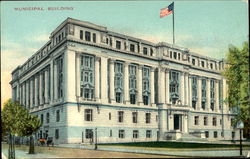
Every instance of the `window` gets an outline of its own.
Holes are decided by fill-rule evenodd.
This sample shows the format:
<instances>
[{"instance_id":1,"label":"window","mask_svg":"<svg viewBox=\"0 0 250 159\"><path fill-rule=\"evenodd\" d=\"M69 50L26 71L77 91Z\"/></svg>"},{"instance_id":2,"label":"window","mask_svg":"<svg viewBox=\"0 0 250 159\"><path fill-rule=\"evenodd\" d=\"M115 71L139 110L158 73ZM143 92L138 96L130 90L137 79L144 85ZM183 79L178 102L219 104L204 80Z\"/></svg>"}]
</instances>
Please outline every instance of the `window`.
<instances>
[{"instance_id":1,"label":"window","mask_svg":"<svg viewBox=\"0 0 250 159\"><path fill-rule=\"evenodd\" d=\"M117 103L121 103L123 99L123 79L124 81L123 76L123 63L119 62L116 62L115 65L115 75L114 79L115 85L115 93L116 101Z\"/></svg>"},{"instance_id":2,"label":"window","mask_svg":"<svg viewBox=\"0 0 250 159\"><path fill-rule=\"evenodd\" d=\"M208 125L208 117L204 117L204 125Z\"/></svg>"},{"instance_id":3,"label":"window","mask_svg":"<svg viewBox=\"0 0 250 159\"><path fill-rule=\"evenodd\" d=\"M55 132L55 139L59 139L59 129L56 129Z\"/></svg>"},{"instance_id":4,"label":"window","mask_svg":"<svg viewBox=\"0 0 250 159\"><path fill-rule=\"evenodd\" d=\"M93 42L96 43L96 35L97 34L93 33Z\"/></svg>"},{"instance_id":5,"label":"window","mask_svg":"<svg viewBox=\"0 0 250 159\"><path fill-rule=\"evenodd\" d=\"M55 62L57 69L57 83L58 85L57 90L58 94L58 98L62 98L63 96L63 86L64 88L63 81L63 57L61 56L59 57L55 60Z\"/></svg>"},{"instance_id":6,"label":"window","mask_svg":"<svg viewBox=\"0 0 250 159\"><path fill-rule=\"evenodd\" d=\"M180 53L178 53L178 60L180 60Z\"/></svg>"},{"instance_id":7,"label":"window","mask_svg":"<svg viewBox=\"0 0 250 159\"><path fill-rule=\"evenodd\" d=\"M118 111L118 122L121 122L119 123L123 122L124 116L124 112L122 111Z\"/></svg>"},{"instance_id":8,"label":"window","mask_svg":"<svg viewBox=\"0 0 250 159\"><path fill-rule=\"evenodd\" d=\"M147 113L145 114L146 118L146 123L150 123L151 121L151 113Z\"/></svg>"},{"instance_id":9,"label":"window","mask_svg":"<svg viewBox=\"0 0 250 159\"><path fill-rule=\"evenodd\" d=\"M139 136L139 131L137 130L133 130L133 138L138 138Z\"/></svg>"},{"instance_id":10,"label":"window","mask_svg":"<svg viewBox=\"0 0 250 159\"><path fill-rule=\"evenodd\" d=\"M217 138L218 136L218 135L217 131L214 131L214 138Z\"/></svg>"},{"instance_id":11,"label":"window","mask_svg":"<svg viewBox=\"0 0 250 159\"><path fill-rule=\"evenodd\" d=\"M93 137L93 129L86 129L85 132L85 138L88 139L92 139Z\"/></svg>"},{"instance_id":12,"label":"window","mask_svg":"<svg viewBox=\"0 0 250 159\"><path fill-rule=\"evenodd\" d=\"M173 57L174 55L174 59L177 59L177 52L174 52Z\"/></svg>"},{"instance_id":13,"label":"window","mask_svg":"<svg viewBox=\"0 0 250 159\"><path fill-rule=\"evenodd\" d=\"M205 137L208 138L209 138L209 131L205 131Z\"/></svg>"},{"instance_id":14,"label":"window","mask_svg":"<svg viewBox=\"0 0 250 159\"><path fill-rule=\"evenodd\" d=\"M135 52L135 45L134 44L130 44L130 50L131 52Z\"/></svg>"},{"instance_id":15,"label":"window","mask_svg":"<svg viewBox=\"0 0 250 159\"><path fill-rule=\"evenodd\" d=\"M110 46L112 46L112 38L110 36Z\"/></svg>"},{"instance_id":16,"label":"window","mask_svg":"<svg viewBox=\"0 0 250 159\"><path fill-rule=\"evenodd\" d=\"M146 47L143 47L143 54L146 55L148 54L147 49Z\"/></svg>"},{"instance_id":17,"label":"window","mask_svg":"<svg viewBox=\"0 0 250 159\"><path fill-rule=\"evenodd\" d=\"M213 65L214 64L210 63L210 68L213 69Z\"/></svg>"},{"instance_id":18,"label":"window","mask_svg":"<svg viewBox=\"0 0 250 159\"><path fill-rule=\"evenodd\" d=\"M202 109L205 110L205 103L206 102L202 101Z\"/></svg>"},{"instance_id":19,"label":"window","mask_svg":"<svg viewBox=\"0 0 250 159\"><path fill-rule=\"evenodd\" d=\"M119 138L125 138L125 130L119 130Z\"/></svg>"},{"instance_id":20,"label":"window","mask_svg":"<svg viewBox=\"0 0 250 159\"><path fill-rule=\"evenodd\" d=\"M170 71L170 81L169 85L170 97L170 101L173 103L171 104L176 104L176 103L179 98L179 72L174 71Z\"/></svg>"},{"instance_id":21,"label":"window","mask_svg":"<svg viewBox=\"0 0 250 159\"><path fill-rule=\"evenodd\" d=\"M127 44L128 43L124 42L124 50L127 50Z\"/></svg>"},{"instance_id":22,"label":"window","mask_svg":"<svg viewBox=\"0 0 250 159\"><path fill-rule=\"evenodd\" d=\"M91 33L87 31L85 31L85 40L87 41L91 41Z\"/></svg>"},{"instance_id":23,"label":"window","mask_svg":"<svg viewBox=\"0 0 250 159\"><path fill-rule=\"evenodd\" d=\"M146 130L146 138L151 138L152 136L152 131L150 130Z\"/></svg>"},{"instance_id":24,"label":"window","mask_svg":"<svg viewBox=\"0 0 250 159\"><path fill-rule=\"evenodd\" d=\"M221 132L221 137L224 137L224 132Z\"/></svg>"},{"instance_id":25,"label":"window","mask_svg":"<svg viewBox=\"0 0 250 159\"><path fill-rule=\"evenodd\" d=\"M170 58L172 58L172 51L170 51Z\"/></svg>"},{"instance_id":26,"label":"window","mask_svg":"<svg viewBox=\"0 0 250 159\"><path fill-rule=\"evenodd\" d=\"M116 92L116 101L117 103L121 103L121 92Z\"/></svg>"},{"instance_id":27,"label":"window","mask_svg":"<svg viewBox=\"0 0 250 159\"><path fill-rule=\"evenodd\" d=\"M46 113L46 123L49 123L50 121L50 114L48 113Z\"/></svg>"},{"instance_id":28,"label":"window","mask_svg":"<svg viewBox=\"0 0 250 159\"><path fill-rule=\"evenodd\" d=\"M95 79L94 74L94 58L93 56L85 55L81 55L80 60L81 60L80 65L81 78L80 85L80 96L86 99L93 99L94 97L94 77Z\"/></svg>"},{"instance_id":29,"label":"window","mask_svg":"<svg viewBox=\"0 0 250 159\"><path fill-rule=\"evenodd\" d=\"M156 122L158 122L158 115L156 115Z\"/></svg>"},{"instance_id":30,"label":"window","mask_svg":"<svg viewBox=\"0 0 250 159\"><path fill-rule=\"evenodd\" d=\"M130 104L136 104L136 95L134 94L130 94Z\"/></svg>"},{"instance_id":31,"label":"window","mask_svg":"<svg viewBox=\"0 0 250 159\"><path fill-rule=\"evenodd\" d=\"M109 113L109 120L111 120L111 113Z\"/></svg>"},{"instance_id":32,"label":"window","mask_svg":"<svg viewBox=\"0 0 250 159\"><path fill-rule=\"evenodd\" d=\"M195 109L196 109L196 101L192 101L192 108Z\"/></svg>"},{"instance_id":33,"label":"window","mask_svg":"<svg viewBox=\"0 0 250 159\"><path fill-rule=\"evenodd\" d=\"M43 114L41 114L41 125L43 125L43 119L44 121L43 117Z\"/></svg>"},{"instance_id":34,"label":"window","mask_svg":"<svg viewBox=\"0 0 250 159\"><path fill-rule=\"evenodd\" d=\"M56 122L59 122L60 120L60 110L57 110L56 113Z\"/></svg>"},{"instance_id":35,"label":"window","mask_svg":"<svg viewBox=\"0 0 250 159\"><path fill-rule=\"evenodd\" d=\"M150 68L148 67L143 67L143 78L142 80L143 84L142 82L143 94L143 101L144 105L148 105L149 103L149 101L150 97L149 99L150 93Z\"/></svg>"},{"instance_id":36,"label":"window","mask_svg":"<svg viewBox=\"0 0 250 159\"><path fill-rule=\"evenodd\" d=\"M121 49L121 42L120 41L116 41L116 49Z\"/></svg>"},{"instance_id":37,"label":"window","mask_svg":"<svg viewBox=\"0 0 250 159\"><path fill-rule=\"evenodd\" d=\"M192 59L192 64L195 65L195 59Z\"/></svg>"},{"instance_id":38,"label":"window","mask_svg":"<svg viewBox=\"0 0 250 159\"><path fill-rule=\"evenodd\" d=\"M214 103L212 102L210 103L211 109L213 112L214 110Z\"/></svg>"},{"instance_id":39,"label":"window","mask_svg":"<svg viewBox=\"0 0 250 159\"><path fill-rule=\"evenodd\" d=\"M150 56L153 56L153 49L151 47L150 52Z\"/></svg>"},{"instance_id":40,"label":"window","mask_svg":"<svg viewBox=\"0 0 250 159\"><path fill-rule=\"evenodd\" d=\"M199 116L195 116L194 119L194 125L199 125Z\"/></svg>"},{"instance_id":41,"label":"window","mask_svg":"<svg viewBox=\"0 0 250 159\"><path fill-rule=\"evenodd\" d=\"M205 64L204 61L201 61L201 65L204 69Z\"/></svg>"},{"instance_id":42,"label":"window","mask_svg":"<svg viewBox=\"0 0 250 159\"><path fill-rule=\"evenodd\" d=\"M85 109L85 121L92 121L93 117L93 110L91 109Z\"/></svg>"},{"instance_id":43,"label":"window","mask_svg":"<svg viewBox=\"0 0 250 159\"><path fill-rule=\"evenodd\" d=\"M216 126L217 124L216 117L213 117L213 126Z\"/></svg>"},{"instance_id":44,"label":"window","mask_svg":"<svg viewBox=\"0 0 250 159\"><path fill-rule=\"evenodd\" d=\"M133 123L137 123L138 121L137 122L138 117L138 113L136 112L132 112L132 117Z\"/></svg>"},{"instance_id":45,"label":"window","mask_svg":"<svg viewBox=\"0 0 250 159\"><path fill-rule=\"evenodd\" d=\"M197 78L198 77L194 76L192 78L192 106L195 110L196 109L197 97Z\"/></svg>"},{"instance_id":46,"label":"window","mask_svg":"<svg viewBox=\"0 0 250 159\"><path fill-rule=\"evenodd\" d=\"M110 130L110 135L108 136L112 137L112 130Z\"/></svg>"}]
</instances>

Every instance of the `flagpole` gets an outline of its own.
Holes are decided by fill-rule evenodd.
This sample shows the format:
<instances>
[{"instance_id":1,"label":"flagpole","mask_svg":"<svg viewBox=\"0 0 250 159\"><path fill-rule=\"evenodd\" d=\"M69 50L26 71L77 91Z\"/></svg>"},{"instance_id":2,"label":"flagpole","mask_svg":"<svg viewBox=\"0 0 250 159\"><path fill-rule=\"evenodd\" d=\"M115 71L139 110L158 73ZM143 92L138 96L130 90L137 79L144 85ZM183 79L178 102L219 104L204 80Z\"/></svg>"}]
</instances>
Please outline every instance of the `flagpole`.
<instances>
[{"instance_id":1,"label":"flagpole","mask_svg":"<svg viewBox=\"0 0 250 159\"><path fill-rule=\"evenodd\" d=\"M173 3L173 17L172 15L173 19L173 44L175 44L175 34L174 31L175 33L174 28L174 11L175 13L174 5L174 1Z\"/></svg>"}]
</instances>

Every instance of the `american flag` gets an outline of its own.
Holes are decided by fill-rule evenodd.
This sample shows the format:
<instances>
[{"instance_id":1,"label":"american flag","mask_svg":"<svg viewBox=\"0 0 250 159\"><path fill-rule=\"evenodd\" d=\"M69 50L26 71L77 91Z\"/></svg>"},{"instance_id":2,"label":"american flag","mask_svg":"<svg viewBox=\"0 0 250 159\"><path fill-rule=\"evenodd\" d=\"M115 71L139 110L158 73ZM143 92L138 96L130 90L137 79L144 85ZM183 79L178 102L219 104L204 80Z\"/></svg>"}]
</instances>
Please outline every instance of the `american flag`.
<instances>
[{"instance_id":1,"label":"american flag","mask_svg":"<svg viewBox=\"0 0 250 159\"><path fill-rule=\"evenodd\" d=\"M164 8L163 7L160 11L160 18L161 18L168 15L172 13L174 9L174 3L175 2L171 3L168 7Z\"/></svg>"}]
</instances>

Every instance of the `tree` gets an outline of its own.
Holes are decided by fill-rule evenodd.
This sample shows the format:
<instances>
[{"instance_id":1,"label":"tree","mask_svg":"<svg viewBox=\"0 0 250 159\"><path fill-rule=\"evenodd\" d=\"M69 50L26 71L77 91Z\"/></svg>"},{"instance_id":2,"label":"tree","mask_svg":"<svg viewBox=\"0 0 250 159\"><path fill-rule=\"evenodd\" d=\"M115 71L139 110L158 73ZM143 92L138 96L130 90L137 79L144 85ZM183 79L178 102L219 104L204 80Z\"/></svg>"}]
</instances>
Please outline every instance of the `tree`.
<instances>
[{"instance_id":1,"label":"tree","mask_svg":"<svg viewBox=\"0 0 250 159\"><path fill-rule=\"evenodd\" d=\"M240 112L236 118L236 121L242 120L244 123L244 136L249 139L250 137L250 101L249 94L250 90L249 85L250 87L249 80L249 43L248 41L243 43L243 48L238 48L234 46L230 46L229 49L227 56L226 61L227 66L223 74L227 80L228 84L228 97L227 101L230 107L239 106L240 110Z\"/></svg>"},{"instance_id":2,"label":"tree","mask_svg":"<svg viewBox=\"0 0 250 159\"><path fill-rule=\"evenodd\" d=\"M29 114L28 110L23 107L25 106L20 105L19 102L12 101L10 98L9 100L4 103L4 107L2 112L1 114L2 126L3 134L5 135L9 134L10 138L9 142L10 148L9 154L10 158L15 158L14 152L13 150L12 152L12 147L14 151L13 138L15 135L20 136L30 136L30 144L29 153L34 153L34 145L33 138L32 134L38 130L41 124L40 120L35 116L30 114Z\"/></svg>"}]
</instances>

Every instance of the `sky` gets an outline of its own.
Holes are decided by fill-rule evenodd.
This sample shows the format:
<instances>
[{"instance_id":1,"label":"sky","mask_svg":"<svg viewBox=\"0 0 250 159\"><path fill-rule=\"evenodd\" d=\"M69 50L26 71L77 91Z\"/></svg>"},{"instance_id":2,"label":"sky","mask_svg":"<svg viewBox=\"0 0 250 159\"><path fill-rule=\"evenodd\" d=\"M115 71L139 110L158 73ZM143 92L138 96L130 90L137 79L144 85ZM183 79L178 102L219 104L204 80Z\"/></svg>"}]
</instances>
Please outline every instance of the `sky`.
<instances>
[{"instance_id":1,"label":"sky","mask_svg":"<svg viewBox=\"0 0 250 159\"><path fill-rule=\"evenodd\" d=\"M172 29L173 27L172 14L160 19L160 9L168 6L172 1L165 0L157 1L135 1L131 0L129 1L27 1L13 1L15 2L7 1L1 2L1 105L9 98L11 98L11 88L9 84L11 80L11 73L17 66L22 64L48 41L50 33L62 22L68 17L90 22L98 25L105 26L109 30L147 40L155 43L162 42L172 43ZM243 42L249 39L248 10L248 0L213 0L209 1L197 0L183 1L185 0L174 0L175 36L175 44L179 46L187 48L193 52L218 59L225 58L230 43L240 48ZM19 11L14 9L21 7L40 7L44 9L43 11ZM48 10L48 7L72 7L74 10Z\"/></svg>"}]
</instances>

